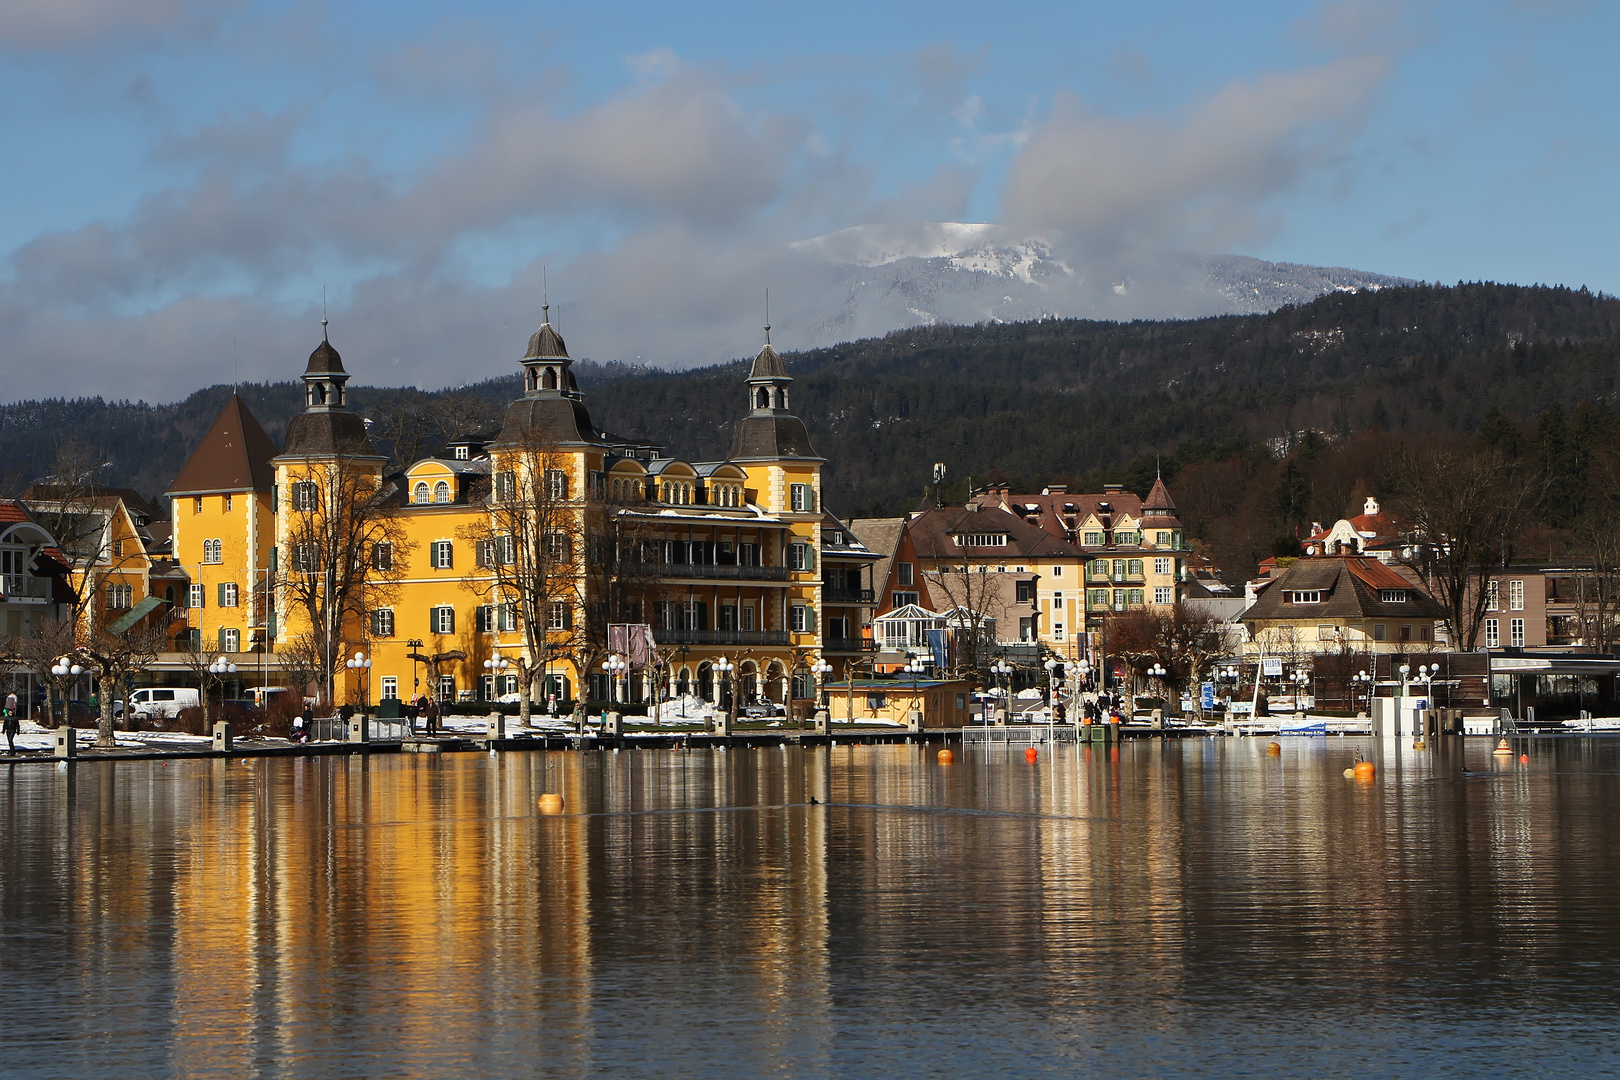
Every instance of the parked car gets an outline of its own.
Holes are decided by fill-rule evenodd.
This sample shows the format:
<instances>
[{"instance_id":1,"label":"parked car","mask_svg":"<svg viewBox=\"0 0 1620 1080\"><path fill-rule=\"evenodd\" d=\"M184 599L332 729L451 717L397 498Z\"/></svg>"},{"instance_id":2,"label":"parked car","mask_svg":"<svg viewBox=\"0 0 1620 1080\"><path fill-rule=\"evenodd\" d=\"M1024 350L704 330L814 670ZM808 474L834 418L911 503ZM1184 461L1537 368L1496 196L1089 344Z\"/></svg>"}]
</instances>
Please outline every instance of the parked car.
<instances>
[{"instance_id":1,"label":"parked car","mask_svg":"<svg viewBox=\"0 0 1620 1080\"><path fill-rule=\"evenodd\" d=\"M67 702L69 720L75 721L94 721L99 719L100 715L99 706L93 708L88 701L79 699L72 699ZM121 699L115 699L112 703L112 714L115 720L121 720L125 712L125 702Z\"/></svg>"},{"instance_id":2,"label":"parked car","mask_svg":"<svg viewBox=\"0 0 1620 1080\"><path fill-rule=\"evenodd\" d=\"M264 717L264 710L252 699L226 699L221 704L223 717L233 722L246 721L258 722Z\"/></svg>"},{"instance_id":3,"label":"parked car","mask_svg":"<svg viewBox=\"0 0 1620 1080\"><path fill-rule=\"evenodd\" d=\"M785 716L785 708L779 703L763 703L745 706L742 711L743 716L751 718L763 718Z\"/></svg>"},{"instance_id":4,"label":"parked car","mask_svg":"<svg viewBox=\"0 0 1620 1080\"><path fill-rule=\"evenodd\" d=\"M184 708L200 705L200 693L196 688L173 687L147 687L135 690L130 696L130 707L135 716L145 720L174 718Z\"/></svg>"}]
</instances>

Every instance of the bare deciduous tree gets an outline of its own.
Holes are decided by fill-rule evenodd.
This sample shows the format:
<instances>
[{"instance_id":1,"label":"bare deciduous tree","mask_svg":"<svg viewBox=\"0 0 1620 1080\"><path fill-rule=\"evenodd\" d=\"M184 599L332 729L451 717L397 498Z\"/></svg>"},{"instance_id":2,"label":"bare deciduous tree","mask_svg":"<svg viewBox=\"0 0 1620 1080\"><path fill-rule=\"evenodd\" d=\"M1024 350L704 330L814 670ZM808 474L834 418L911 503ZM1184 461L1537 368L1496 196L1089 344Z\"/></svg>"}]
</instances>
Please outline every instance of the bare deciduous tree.
<instances>
[{"instance_id":1,"label":"bare deciduous tree","mask_svg":"<svg viewBox=\"0 0 1620 1080\"><path fill-rule=\"evenodd\" d=\"M283 608L294 609L305 623L303 632L313 637L318 659L318 691L324 706L332 706L334 675L344 664L344 643L350 634L364 635L364 622L373 608L387 604L396 593L412 544L400 519L392 513L391 490L374 471L352 457L341 456L292 474L281 515L287 523L283 536L285 549L274 584Z\"/></svg>"},{"instance_id":2,"label":"bare deciduous tree","mask_svg":"<svg viewBox=\"0 0 1620 1080\"><path fill-rule=\"evenodd\" d=\"M115 746L113 702L120 689L134 676L152 664L170 641L169 615L161 609L122 631L97 627L80 646L77 652L86 659L97 680L100 710L97 745L108 748Z\"/></svg>"},{"instance_id":3,"label":"bare deciduous tree","mask_svg":"<svg viewBox=\"0 0 1620 1080\"><path fill-rule=\"evenodd\" d=\"M538 679L556 657L566 653L575 642L584 576L586 501L572 477L574 458L532 428L522 433L517 444L497 454L485 515L459 532L476 547L478 568L464 586L490 602L496 631L519 633L523 649L503 655L517 670L521 720L528 722Z\"/></svg>"},{"instance_id":4,"label":"bare deciduous tree","mask_svg":"<svg viewBox=\"0 0 1620 1080\"><path fill-rule=\"evenodd\" d=\"M1513 541L1535 508L1538 491L1537 479L1497 452L1438 444L1398 452L1394 462L1399 506L1412 528L1409 564L1418 569L1447 613L1451 643L1473 651L1488 601L1487 590L1477 587L1476 578L1482 569L1507 558Z\"/></svg>"},{"instance_id":5,"label":"bare deciduous tree","mask_svg":"<svg viewBox=\"0 0 1620 1080\"><path fill-rule=\"evenodd\" d=\"M27 633L6 638L0 645L0 657L4 662L25 668L43 684L61 691L65 681L50 672L58 659L72 654L77 644L74 623L68 619L56 620L39 620ZM45 695L44 727L54 726L54 707L51 693Z\"/></svg>"}]
</instances>

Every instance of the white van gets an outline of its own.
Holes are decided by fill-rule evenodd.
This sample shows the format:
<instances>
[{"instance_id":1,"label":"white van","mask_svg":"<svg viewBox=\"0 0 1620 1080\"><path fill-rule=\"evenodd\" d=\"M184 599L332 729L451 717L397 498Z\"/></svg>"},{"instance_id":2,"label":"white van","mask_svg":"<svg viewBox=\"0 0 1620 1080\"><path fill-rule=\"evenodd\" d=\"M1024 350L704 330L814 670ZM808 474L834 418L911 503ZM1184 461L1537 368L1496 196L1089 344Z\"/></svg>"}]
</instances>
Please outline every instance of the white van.
<instances>
[{"instance_id":1,"label":"white van","mask_svg":"<svg viewBox=\"0 0 1620 1080\"><path fill-rule=\"evenodd\" d=\"M134 690L129 696L128 708L131 715L142 719L173 718L184 708L200 705L199 691L193 688L151 687Z\"/></svg>"}]
</instances>

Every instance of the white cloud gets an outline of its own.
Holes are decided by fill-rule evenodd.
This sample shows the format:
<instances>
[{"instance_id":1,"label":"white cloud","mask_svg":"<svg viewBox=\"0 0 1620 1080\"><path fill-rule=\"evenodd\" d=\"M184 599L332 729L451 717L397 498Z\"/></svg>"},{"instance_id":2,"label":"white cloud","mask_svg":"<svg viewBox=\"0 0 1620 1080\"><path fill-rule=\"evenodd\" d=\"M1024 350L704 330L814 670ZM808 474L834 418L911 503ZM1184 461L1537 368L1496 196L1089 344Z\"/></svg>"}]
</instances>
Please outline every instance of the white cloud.
<instances>
[{"instance_id":1,"label":"white cloud","mask_svg":"<svg viewBox=\"0 0 1620 1080\"><path fill-rule=\"evenodd\" d=\"M1103 114L1069 93L1056 98L1050 119L1028 140L1010 170L1004 196L1005 217L1012 225L1060 228L1089 247L1097 250L1188 248L1203 250L1255 239L1262 234L1272 199L1294 187L1347 142L1390 66L1382 56L1366 55L1336 61L1318 68L1232 83L1177 115L1147 115L1125 118Z\"/></svg>"},{"instance_id":2,"label":"white cloud","mask_svg":"<svg viewBox=\"0 0 1620 1080\"><path fill-rule=\"evenodd\" d=\"M227 10L238 6L234 3L206 3L201 0L0 0L0 49L54 49L89 44L128 34L152 34L178 28L193 32L209 27Z\"/></svg>"}]
</instances>

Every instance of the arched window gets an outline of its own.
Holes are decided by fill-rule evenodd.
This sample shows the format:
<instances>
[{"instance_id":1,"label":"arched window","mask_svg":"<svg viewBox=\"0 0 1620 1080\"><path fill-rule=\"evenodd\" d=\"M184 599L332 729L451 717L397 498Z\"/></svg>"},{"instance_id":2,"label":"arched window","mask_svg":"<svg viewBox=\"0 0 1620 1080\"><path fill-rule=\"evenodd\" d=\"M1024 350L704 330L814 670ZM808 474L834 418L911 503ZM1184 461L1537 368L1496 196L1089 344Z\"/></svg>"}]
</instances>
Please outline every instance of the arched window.
<instances>
[{"instance_id":1,"label":"arched window","mask_svg":"<svg viewBox=\"0 0 1620 1080\"><path fill-rule=\"evenodd\" d=\"M760 387L757 393L756 400L758 408L765 408L769 406L769 394L766 388Z\"/></svg>"},{"instance_id":2,"label":"arched window","mask_svg":"<svg viewBox=\"0 0 1620 1080\"><path fill-rule=\"evenodd\" d=\"M429 490L429 485L425 481L416 483L413 490L413 502L420 504L429 502L430 497Z\"/></svg>"},{"instance_id":3,"label":"arched window","mask_svg":"<svg viewBox=\"0 0 1620 1080\"><path fill-rule=\"evenodd\" d=\"M325 404L327 400L327 391L324 384L315 384L313 388L313 395L314 404L319 405Z\"/></svg>"},{"instance_id":4,"label":"arched window","mask_svg":"<svg viewBox=\"0 0 1620 1080\"><path fill-rule=\"evenodd\" d=\"M692 484L683 484L683 504L690 505L693 503L694 493L694 488Z\"/></svg>"},{"instance_id":5,"label":"arched window","mask_svg":"<svg viewBox=\"0 0 1620 1080\"><path fill-rule=\"evenodd\" d=\"M451 500L450 484L442 480L435 483L433 490L433 501L437 504L448 504Z\"/></svg>"},{"instance_id":6,"label":"arched window","mask_svg":"<svg viewBox=\"0 0 1620 1080\"><path fill-rule=\"evenodd\" d=\"M542 388L548 390L554 390L558 388L558 381L556 369L548 367L545 371L543 378Z\"/></svg>"}]
</instances>

